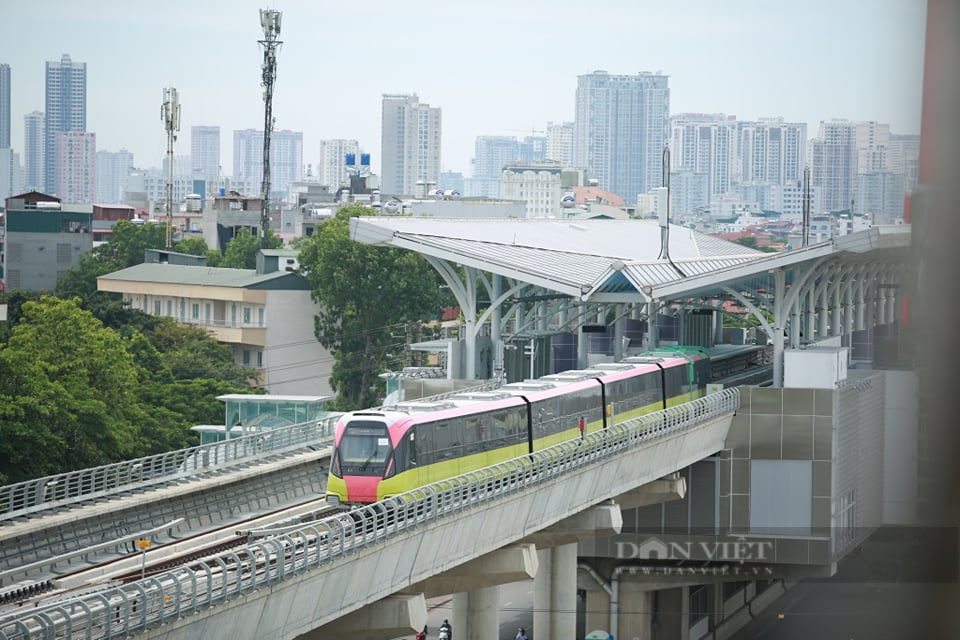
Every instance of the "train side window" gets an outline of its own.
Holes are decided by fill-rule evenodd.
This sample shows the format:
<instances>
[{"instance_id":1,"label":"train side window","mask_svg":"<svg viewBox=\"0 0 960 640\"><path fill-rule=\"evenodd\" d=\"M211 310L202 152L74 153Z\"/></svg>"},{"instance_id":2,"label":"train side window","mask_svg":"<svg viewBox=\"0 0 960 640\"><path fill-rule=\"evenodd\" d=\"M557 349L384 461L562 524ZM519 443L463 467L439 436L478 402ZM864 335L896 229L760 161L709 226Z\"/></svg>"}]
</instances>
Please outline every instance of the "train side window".
<instances>
[{"instance_id":1,"label":"train side window","mask_svg":"<svg viewBox=\"0 0 960 640\"><path fill-rule=\"evenodd\" d=\"M454 435L451 422L445 420L434 423L434 442L437 461L454 457Z\"/></svg>"},{"instance_id":2,"label":"train side window","mask_svg":"<svg viewBox=\"0 0 960 640\"><path fill-rule=\"evenodd\" d=\"M412 428L409 434L408 434L406 442L407 450L407 458L408 464L406 468L412 468L418 465L418 461L416 441L416 430Z\"/></svg>"},{"instance_id":3,"label":"train side window","mask_svg":"<svg viewBox=\"0 0 960 640\"><path fill-rule=\"evenodd\" d=\"M419 464L423 465L432 464L438 460L436 449L434 434L434 425L430 423L418 425L415 429L415 433L418 440L417 446L418 452Z\"/></svg>"}]
</instances>

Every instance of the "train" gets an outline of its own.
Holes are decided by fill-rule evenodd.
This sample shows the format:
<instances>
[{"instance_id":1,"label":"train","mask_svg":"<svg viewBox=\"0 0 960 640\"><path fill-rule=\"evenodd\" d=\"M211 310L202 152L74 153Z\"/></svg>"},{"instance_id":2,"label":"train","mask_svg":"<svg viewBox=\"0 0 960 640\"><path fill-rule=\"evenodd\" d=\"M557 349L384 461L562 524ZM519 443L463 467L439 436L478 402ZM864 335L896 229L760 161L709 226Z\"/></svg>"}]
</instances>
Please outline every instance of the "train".
<instances>
[{"instance_id":1,"label":"train","mask_svg":"<svg viewBox=\"0 0 960 640\"><path fill-rule=\"evenodd\" d=\"M329 469L326 500L329 505L347 507L373 503L425 485L522 456L603 429L613 424L704 396L711 381L710 355L698 347L680 347L666 351L653 352L579 370L570 370L520 382L504 384L495 390L457 393L445 399L402 402L392 407L344 413L335 427L334 449Z\"/></svg>"}]
</instances>

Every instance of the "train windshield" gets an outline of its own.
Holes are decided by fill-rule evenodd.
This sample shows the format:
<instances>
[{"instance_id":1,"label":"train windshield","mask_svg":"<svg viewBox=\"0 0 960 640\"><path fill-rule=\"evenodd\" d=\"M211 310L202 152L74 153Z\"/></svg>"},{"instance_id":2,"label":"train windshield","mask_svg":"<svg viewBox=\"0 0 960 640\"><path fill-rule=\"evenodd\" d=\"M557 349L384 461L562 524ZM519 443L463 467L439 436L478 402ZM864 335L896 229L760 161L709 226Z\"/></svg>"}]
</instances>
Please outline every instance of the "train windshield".
<instances>
[{"instance_id":1,"label":"train windshield","mask_svg":"<svg viewBox=\"0 0 960 640\"><path fill-rule=\"evenodd\" d=\"M387 428L383 423L374 421L354 421L347 425L341 438L339 449L339 459L342 475L382 475L386 469L389 457L392 449Z\"/></svg>"}]
</instances>

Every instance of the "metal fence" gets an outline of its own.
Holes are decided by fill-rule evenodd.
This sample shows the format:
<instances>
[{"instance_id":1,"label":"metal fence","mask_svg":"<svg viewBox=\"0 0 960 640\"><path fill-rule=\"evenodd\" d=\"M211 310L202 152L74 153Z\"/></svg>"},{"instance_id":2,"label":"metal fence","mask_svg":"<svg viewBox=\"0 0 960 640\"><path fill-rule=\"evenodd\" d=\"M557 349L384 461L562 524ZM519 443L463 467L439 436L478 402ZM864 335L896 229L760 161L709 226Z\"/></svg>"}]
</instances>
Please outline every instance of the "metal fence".
<instances>
[{"instance_id":1,"label":"metal fence","mask_svg":"<svg viewBox=\"0 0 960 640\"><path fill-rule=\"evenodd\" d=\"M681 405L612 426L602 431L497 465L435 483L351 512L348 517L334 516L252 543L243 548L133 583L0 618L0 640L39 638L81 638L90 640L131 635L281 581L294 574L339 561L350 561L345 555L389 537L546 482L583 467L731 413L739 407L739 390L733 387Z\"/></svg>"},{"instance_id":2,"label":"metal fence","mask_svg":"<svg viewBox=\"0 0 960 640\"><path fill-rule=\"evenodd\" d=\"M237 438L94 468L70 472L0 487L0 517L7 519L81 501L88 500L132 489L203 474L260 459L278 453L311 445L323 445L332 442L333 432L338 415L319 420L267 430Z\"/></svg>"}]
</instances>

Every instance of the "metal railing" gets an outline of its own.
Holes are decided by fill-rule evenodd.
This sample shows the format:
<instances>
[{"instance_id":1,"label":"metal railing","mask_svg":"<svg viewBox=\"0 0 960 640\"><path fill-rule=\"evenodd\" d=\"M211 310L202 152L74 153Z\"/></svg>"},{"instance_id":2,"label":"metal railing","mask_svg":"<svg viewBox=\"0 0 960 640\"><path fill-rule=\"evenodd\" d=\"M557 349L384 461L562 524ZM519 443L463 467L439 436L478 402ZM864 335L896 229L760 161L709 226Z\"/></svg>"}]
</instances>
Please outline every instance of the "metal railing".
<instances>
[{"instance_id":1,"label":"metal railing","mask_svg":"<svg viewBox=\"0 0 960 640\"><path fill-rule=\"evenodd\" d=\"M350 512L303 525L299 529L254 542L247 546L149 578L66 601L33 608L0 619L0 640L43 638L81 638L91 640L134 634L282 581L291 575L349 558L353 552L391 537L563 476L585 466L684 431L708 421L733 413L739 406L739 389L726 389L691 402L615 425L610 428L487 468L435 483Z\"/></svg>"},{"instance_id":2,"label":"metal railing","mask_svg":"<svg viewBox=\"0 0 960 640\"><path fill-rule=\"evenodd\" d=\"M262 431L246 436L118 463L60 474L0 487L0 517L8 519L72 503L96 498L132 489L203 474L260 459L276 453L313 444L323 444L332 439L337 417L333 417Z\"/></svg>"}]
</instances>

